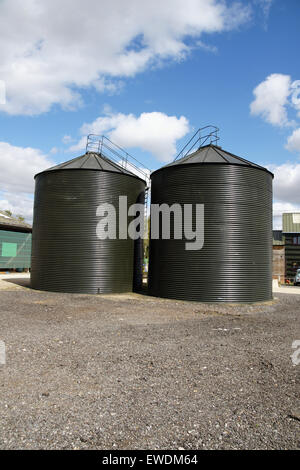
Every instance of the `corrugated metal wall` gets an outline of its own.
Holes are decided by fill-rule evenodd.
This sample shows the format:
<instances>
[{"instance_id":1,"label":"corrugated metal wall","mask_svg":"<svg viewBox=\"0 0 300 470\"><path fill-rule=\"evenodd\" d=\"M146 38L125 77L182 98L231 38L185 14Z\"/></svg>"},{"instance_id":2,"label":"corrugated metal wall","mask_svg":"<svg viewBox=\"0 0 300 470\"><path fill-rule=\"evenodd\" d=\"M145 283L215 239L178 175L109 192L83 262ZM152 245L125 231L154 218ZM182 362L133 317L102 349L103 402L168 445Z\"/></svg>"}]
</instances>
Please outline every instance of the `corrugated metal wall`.
<instances>
[{"instance_id":1,"label":"corrugated metal wall","mask_svg":"<svg viewBox=\"0 0 300 470\"><path fill-rule=\"evenodd\" d=\"M161 297L210 302L252 302L272 299L272 175L268 172L254 167L226 164L191 164L166 167L155 172L152 176L151 202L158 204L166 203L170 205L174 203L187 204L203 203L205 207L205 237L203 249L196 251L185 251L185 240L150 240L149 290L150 294Z\"/></svg>"},{"instance_id":2,"label":"corrugated metal wall","mask_svg":"<svg viewBox=\"0 0 300 470\"><path fill-rule=\"evenodd\" d=\"M292 234L285 234L285 264L286 278L292 280L294 277L298 268L300 268L300 245L293 244L293 238L298 237L298 234L294 233Z\"/></svg>"},{"instance_id":3,"label":"corrugated metal wall","mask_svg":"<svg viewBox=\"0 0 300 470\"><path fill-rule=\"evenodd\" d=\"M145 189L145 183L137 178L123 174L103 171L87 170L73 170L69 169L40 173L36 178L33 230L32 265L31 275L32 286L37 289L63 292L100 293L106 293L132 291L134 279L134 241L130 239L124 240L98 240L96 233L96 227L100 219L96 214L97 207L103 203L113 204L117 209L120 195L128 195L128 206L140 200ZM136 266L143 261L135 260ZM136 267L136 277L140 276ZM140 281L135 278L135 284Z\"/></svg>"},{"instance_id":4,"label":"corrugated metal wall","mask_svg":"<svg viewBox=\"0 0 300 470\"><path fill-rule=\"evenodd\" d=\"M0 269L5 269L30 268L31 260L31 233L26 233L11 231L4 230L0 230Z\"/></svg>"}]
</instances>

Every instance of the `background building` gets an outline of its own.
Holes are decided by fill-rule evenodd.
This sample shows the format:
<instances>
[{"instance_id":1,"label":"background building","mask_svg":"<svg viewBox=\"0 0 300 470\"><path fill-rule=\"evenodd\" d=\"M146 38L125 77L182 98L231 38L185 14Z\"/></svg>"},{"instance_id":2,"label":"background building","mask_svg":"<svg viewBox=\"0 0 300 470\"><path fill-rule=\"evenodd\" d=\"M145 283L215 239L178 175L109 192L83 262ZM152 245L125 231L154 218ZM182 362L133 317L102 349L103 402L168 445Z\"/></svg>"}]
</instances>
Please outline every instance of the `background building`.
<instances>
[{"instance_id":1,"label":"background building","mask_svg":"<svg viewBox=\"0 0 300 470\"><path fill-rule=\"evenodd\" d=\"M9 215L4 212L0 212L0 270L21 269L30 268L31 258L31 232L32 230L30 225Z\"/></svg>"},{"instance_id":2,"label":"background building","mask_svg":"<svg viewBox=\"0 0 300 470\"><path fill-rule=\"evenodd\" d=\"M282 231L285 241L285 263L286 279L293 280L297 269L300 268L300 213L285 213L282 217Z\"/></svg>"},{"instance_id":3,"label":"background building","mask_svg":"<svg viewBox=\"0 0 300 470\"><path fill-rule=\"evenodd\" d=\"M284 213L282 216L282 230L273 230L273 279L278 279L280 283L289 282L293 282L297 269L300 268L300 213Z\"/></svg>"},{"instance_id":4,"label":"background building","mask_svg":"<svg viewBox=\"0 0 300 470\"><path fill-rule=\"evenodd\" d=\"M285 283L285 250L284 237L281 230L273 230L273 279L277 279L281 284Z\"/></svg>"}]
</instances>

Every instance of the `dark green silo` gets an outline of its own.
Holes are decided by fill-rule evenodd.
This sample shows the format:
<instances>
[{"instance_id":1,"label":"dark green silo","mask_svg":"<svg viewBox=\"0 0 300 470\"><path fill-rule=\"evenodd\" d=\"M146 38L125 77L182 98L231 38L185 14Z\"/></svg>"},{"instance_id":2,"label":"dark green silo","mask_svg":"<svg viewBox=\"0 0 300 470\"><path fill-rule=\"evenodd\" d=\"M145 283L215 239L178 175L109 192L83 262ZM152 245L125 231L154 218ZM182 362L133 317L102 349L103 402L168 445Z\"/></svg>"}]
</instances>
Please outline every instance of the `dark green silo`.
<instances>
[{"instance_id":1,"label":"dark green silo","mask_svg":"<svg viewBox=\"0 0 300 470\"><path fill-rule=\"evenodd\" d=\"M201 250L187 251L185 247L186 239L175 239L171 229L171 239L164 239L150 240L149 285L149 294L160 297L207 302L249 302L266 301L272 299L272 181L273 175L266 169L230 153L215 145L210 144L202 147L180 159L153 172L151 176L151 204L170 204L179 203L183 210L184 204L204 204L204 244Z\"/></svg>"},{"instance_id":2,"label":"dark green silo","mask_svg":"<svg viewBox=\"0 0 300 470\"><path fill-rule=\"evenodd\" d=\"M96 214L98 206L105 203L112 204L116 209L116 229L118 235L119 223L119 196L127 196L127 208L137 202L144 202L145 181L103 155L89 151L86 154L35 175L35 196L32 241L32 259L31 278L32 288L50 291L97 294L132 291L133 287L141 284L141 268L142 258L140 240L124 239L108 239L102 240L97 237L96 229L99 219ZM132 218L128 217L128 224Z\"/></svg>"}]
</instances>

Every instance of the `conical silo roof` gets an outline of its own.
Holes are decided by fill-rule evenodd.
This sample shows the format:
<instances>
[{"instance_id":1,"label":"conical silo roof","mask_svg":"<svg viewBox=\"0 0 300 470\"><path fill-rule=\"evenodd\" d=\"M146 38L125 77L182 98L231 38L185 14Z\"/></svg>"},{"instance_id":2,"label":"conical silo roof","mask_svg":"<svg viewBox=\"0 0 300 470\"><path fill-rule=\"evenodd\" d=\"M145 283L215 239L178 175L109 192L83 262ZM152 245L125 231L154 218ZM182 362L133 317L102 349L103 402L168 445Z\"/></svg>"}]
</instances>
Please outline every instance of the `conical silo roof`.
<instances>
[{"instance_id":1,"label":"conical silo roof","mask_svg":"<svg viewBox=\"0 0 300 470\"><path fill-rule=\"evenodd\" d=\"M251 167L260 169L268 172L272 174L265 168L261 166L251 162L241 157L235 155L225 150L218 146L211 144L201 147L197 150L187 155L164 166L156 171L172 166L176 166L190 164L222 164L237 165Z\"/></svg>"},{"instance_id":2,"label":"conical silo roof","mask_svg":"<svg viewBox=\"0 0 300 470\"><path fill-rule=\"evenodd\" d=\"M141 179L137 175L122 167L122 166L106 157L102 154L91 152L84 153L85 154L45 170L43 172L37 173L39 174L52 171L67 170L94 170L111 172L125 174L137 178Z\"/></svg>"}]
</instances>

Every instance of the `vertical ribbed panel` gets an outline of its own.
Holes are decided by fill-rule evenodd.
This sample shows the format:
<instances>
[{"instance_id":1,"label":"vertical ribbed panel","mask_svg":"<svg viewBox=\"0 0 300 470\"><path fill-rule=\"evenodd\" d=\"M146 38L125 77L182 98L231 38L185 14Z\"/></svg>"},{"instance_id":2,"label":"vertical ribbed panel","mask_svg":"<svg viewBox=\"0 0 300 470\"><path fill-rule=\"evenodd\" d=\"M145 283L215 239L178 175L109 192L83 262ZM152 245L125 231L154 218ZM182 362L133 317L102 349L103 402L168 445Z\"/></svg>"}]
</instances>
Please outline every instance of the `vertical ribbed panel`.
<instances>
[{"instance_id":1,"label":"vertical ribbed panel","mask_svg":"<svg viewBox=\"0 0 300 470\"><path fill-rule=\"evenodd\" d=\"M36 289L63 292L92 293L91 294L133 291L133 278L139 275L139 271L134 274L134 265L138 267L142 260L134 257L134 241L130 239L124 240L98 240L96 233L96 227L100 219L96 214L97 207L103 203L109 203L114 205L117 211L117 234L118 232L118 212L119 196L128 196L128 206L137 202L143 197L145 186L143 181L135 177L119 173L91 170L65 169L37 174L36 180L32 242L32 262L31 277L32 287Z\"/></svg>"},{"instance_id":2,"label":"vertical ribbed panel","mask_svg":"<svg viewBox=\"0 0 300 470\"><path fill-rule=\"evenodd\" d=\"M166 167L152 174L151 203L204 204L205 214L205 237L203 249L196 251L185 251L185 240L150 240L149 293L155 296L178 299L211 302L252 302L270 300L272 296L272 174L256 167L226 164L209 164L202 163Z\"/></svg>"},{"instance_id":3,"label":"vertical ribbed panel","mask_svg":"<svg viewBox=\"0 0 300 470\"><path fill-rule=\"evenodd\" d=\"M31 233L24 233L17 231L4 230L0 230L0 269L5 269L30 268L31 252ZM12 252L8 251L12 248Z\"/></svg>"}]
</instances>

